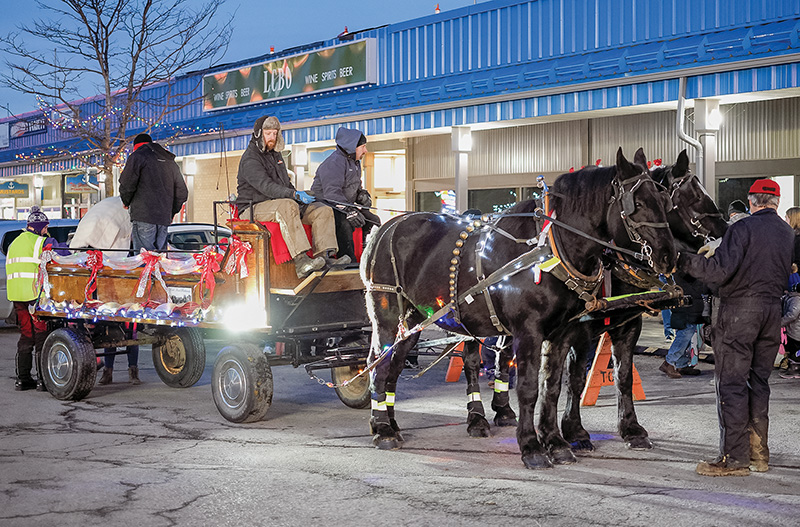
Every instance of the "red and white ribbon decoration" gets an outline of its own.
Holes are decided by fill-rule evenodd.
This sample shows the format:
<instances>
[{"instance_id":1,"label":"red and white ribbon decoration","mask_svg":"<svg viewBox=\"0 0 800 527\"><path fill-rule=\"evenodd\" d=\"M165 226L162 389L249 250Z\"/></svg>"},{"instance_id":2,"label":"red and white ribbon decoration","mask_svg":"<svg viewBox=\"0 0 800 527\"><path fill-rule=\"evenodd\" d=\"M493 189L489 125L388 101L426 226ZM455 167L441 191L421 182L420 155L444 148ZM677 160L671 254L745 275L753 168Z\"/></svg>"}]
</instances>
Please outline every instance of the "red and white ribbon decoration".
<instances>
[{"instance_id":1,"label":"red and white ribbon decoration","mask_svg":"<svg viewBox=\"0 0 800 527\"><path fill-rule=\"evenodd\" d=\"M230 236L230 255L225 266L225 272L232 275L238 270L240 278L244 279L249 276L249 271L246 262L246 256L254 250L249 242L244 242L235 235Z\"/></svg>"},{"instance_id":2,"label":"red and white ribbon decoration","mask_svg":"<svg viewBox=\"0 0 800 527\"><path fill-rule=\"evenodd\" d=\"M87 256L85 265L91 272L89 279L85 288L85 300L90 301L90 296L97 288L97 280L96 280L98 272L103 268L103 255L102 251L91 250L87 252Z\"/></svg>"},{"instance_id":3,"label":"red and white ribbon decoration","mask_svg":"<svg viewBox=\"0 0 800 527\"><path fill-rule=\"evenodd\" d=\"M53 251L51 245L47 245L44 250L40 255L40 261L37 279L37 291L44 292L44 298L50 298L50 293L52 286L49 281L49 276L46 269L47 265L56 255L55 251Z\"/></svg>"},{"instance_id":4,"label":"red and white ribbon decoration","mask_svg":"<svg viewBox=\"0 0 800 527\"><path fill-rule=\"evenodd\" d=\"M212 246L206 246L202 253L193 255L195 260L200 268L201 274L199 283L200 287L200 297L202 299L202 305L203 309L207 309L210 305L213 299L215 284L215 280L214 273L220 271L220 263L223 256L216 252ZM209 290L209 297L207 300L203 299L205 289Z\"/></svg>"},{"instance_id":5,"label":"red and white ribbon decoration","mask_svg":"<svg viewBox=\"0 0 800 527\"><path fill-rule=\"evenodd\" d=\"M137 286L136 293L136 297L143 297L146 290L148 293L148 300L151 282L150 279L151 274L157 279L164 289L164 291L168 291L167 287L162 277L160 261L164 254L143 250L140 254L145 264L145 266L141 273Z\"/></svg>"}]
</instances>

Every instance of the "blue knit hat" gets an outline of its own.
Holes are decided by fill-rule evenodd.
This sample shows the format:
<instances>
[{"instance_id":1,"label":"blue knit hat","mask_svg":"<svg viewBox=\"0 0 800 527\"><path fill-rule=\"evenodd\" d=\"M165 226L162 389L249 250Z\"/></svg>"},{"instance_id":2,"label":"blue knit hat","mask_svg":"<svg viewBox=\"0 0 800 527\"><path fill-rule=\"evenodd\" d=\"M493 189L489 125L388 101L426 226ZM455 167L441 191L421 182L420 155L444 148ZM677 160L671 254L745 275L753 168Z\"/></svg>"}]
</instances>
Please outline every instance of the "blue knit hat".
<instances>
[{"instance_id":1,"label":"blue knit hat","mask_svg":"<svg viewBox=\"0 0 800 527\"><path fill-rule=\"evenodd\" d=\"M31 212L27 219L27 230L40 235L44 229L49 225L49 220L45 213L43 213L39 207L35 205L31 208Z\"/></svg>"}]
</instances>

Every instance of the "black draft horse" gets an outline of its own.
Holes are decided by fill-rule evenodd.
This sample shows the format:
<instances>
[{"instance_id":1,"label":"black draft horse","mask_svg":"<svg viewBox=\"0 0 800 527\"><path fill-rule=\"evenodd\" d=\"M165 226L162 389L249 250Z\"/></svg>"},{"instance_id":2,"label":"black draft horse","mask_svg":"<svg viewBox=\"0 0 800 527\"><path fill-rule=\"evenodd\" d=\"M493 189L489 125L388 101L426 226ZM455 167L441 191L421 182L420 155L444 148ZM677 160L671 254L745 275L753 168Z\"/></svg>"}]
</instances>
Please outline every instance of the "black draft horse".
<instances>
[{"instance_id":1,"label":"black draft horse","mask_svg":"<svg viewBox=\"0 0 800 527\"><path fill-rule=\"evenodd\" d=\"M502 334L501 328L513 335L519 378L517 389L521 412L516 436L526 468L544 468L575 461L569 443L563 439L552 416L557 415L550 396L545 399L537 433L534 423L534 412L539 393L539 368L563 338L572 318L584 312L598 275L603 246L595 241L612 241L621 248L640 248L656 272L670 274L676 265L675 243L666 223L665 200L651 179L641 148L631 164L619 149L615 166L585 169L560 176L552 187L546 212L557 215L559 221L578 232L550 223L556 247L540 262L507 272L509 262L532 252L543 226L531 217L537 206L533 201L519 203L491 225L468 222L447 215L428 213L409 214L389 221L370 238L362 258L361 275L367 289L367 306L373 326L373 338L370 356L372 403L371 427L374 445L382 449L396 449L403 440L395 419L394 404L396 384L405 359L420 337L412 328L432 322L461 334L485 336ZM538 266L561 261L569 277L563 281ZM463 295L485 277L491 277L500 272L502 280L472 294Z\"/></svg>"},{"instance_id":2,"label":"black draft horse","mask_svg":"<svg viewBox=\"0 0 800 527\"><path fill-rule=\"evenodd\" d=\"M697 178L688 171L689 160L684 149L679 155L675 165L654 168L650 176L665 189L661 192L669 196L668 222L679 250L695 252L710 239L723 237L728 224ZM633 351L641 333L641 315L626 309L625 314L614 314L606 320L586 322L594 338L607 331L611 339L619 420L618 430L627 447L634 449L647 449L652 447L647 432L639 423L633 406L632 385L632 369ZM567 356L568 383L566 408L561 423L562 436L571 443L574 451L589 451L594 449L588 433L582 426L579 413L580 397L585 384L586 360L590 347L588 343L572 349ZM635 275L610 268L612 295L621 295L639 292L657 283L654 275L644 281L641 271ZM509 405L507 391L495 389L491 405L496 414L494 421L499 427L515 424L515 414ZM465 349L464 368L468 383L477 386L480 358L477 353L477 343L471 342ZM488 435L488 424L483 418L483 406L473 405L468 426L469 435L477 437ZM508 384L508 366L513 358L510 349L506 348L500 352L497 375L502 387ZM619 260L611 260L610 264L619 264Z\"/></svg>"},{"instance_id":3,"label":"black draft horse","mask_svg":"<svg viewBox=\"0 0 800 527\"><path fill-rule=\"evenodd\" d=\"M679 155L675 165L656 168L650 174L669 193L671 206L667 218L679 251L696 252L711 239L723 237L728 225L712 198L705 191L700 182L688 169L689 160L684 149ZM629 449L650 449L652 445L645 428L639 424L634 408L632 390L633 381L632 376L633 353L642 329L642 315L633 317L621 315L612 319L607 327L602 320L590 322L594 337L607 331L611 340L618 413L618 432ZM579 411L581 394L585 385L587 346L579 346L569 353L567 366L568 374L567 403L561 424L563 436L572 444L574 450L594 450L589 434L582 426ZM618 295L638 292L642 290L630 282L623 281L616 275L612 275L612 294Z\"/></svg>"}]
</instances>

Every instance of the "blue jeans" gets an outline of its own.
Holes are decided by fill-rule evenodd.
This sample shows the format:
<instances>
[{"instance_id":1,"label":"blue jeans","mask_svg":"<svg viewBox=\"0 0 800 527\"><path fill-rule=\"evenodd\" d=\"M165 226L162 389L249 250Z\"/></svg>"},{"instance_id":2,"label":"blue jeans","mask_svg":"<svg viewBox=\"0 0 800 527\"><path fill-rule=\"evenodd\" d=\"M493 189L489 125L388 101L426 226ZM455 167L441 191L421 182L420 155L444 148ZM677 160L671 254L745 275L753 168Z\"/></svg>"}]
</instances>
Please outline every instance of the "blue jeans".
<instances>
[{"instance_id":1,"label":"blue jeans","mask_svg":"<svg viewBox=\"0 0 800 527\"><path fill-rule=\"evenodd\" d=\"M665 338L666 337L674 336L674 330L672 330L670 325L671 319L671 311L667 309L661 311L662 318Z\"/></svg>"},{"instance_id":2,"label":"blue jeans","mask_svg":"<svg viewBox=\"0 0 800 527\"><path fill-rule=\"evenodd\" d=\"M677 330L673 341L669 349L665 360L677 369L692 366L696 363L696 352L694 358L690 352L692 339L697 329L696 324L689 324L686 328Z\"/></svg>"},{"instance_id":3,"label":"blue jeans","mask_svg":"<svg viewBox=\"0 0 800 527\"><path fill-rule=\"evenodd\" d=\"M138 255L142 248L151 251L162 251L166 250L167 244L167 230L169 228L165 225L158 225L132 220L132 231L131 235L134 253Z\"/></svg>"},{"instance_id":4,"label":"blue jeans","mask_svg":"<svg viewBox=\"0 0 800 527\"><path fill-rule=\"evenodd\" d=\"M127 346L128 367L137 366L138 364L139 346L137 345ZM109 369L113 370L115 359L115 355L107 355L104 357L104 366ZM104 348L105 353L113 353L116 351L116 347Z\"/></svg>"}]
</instances>

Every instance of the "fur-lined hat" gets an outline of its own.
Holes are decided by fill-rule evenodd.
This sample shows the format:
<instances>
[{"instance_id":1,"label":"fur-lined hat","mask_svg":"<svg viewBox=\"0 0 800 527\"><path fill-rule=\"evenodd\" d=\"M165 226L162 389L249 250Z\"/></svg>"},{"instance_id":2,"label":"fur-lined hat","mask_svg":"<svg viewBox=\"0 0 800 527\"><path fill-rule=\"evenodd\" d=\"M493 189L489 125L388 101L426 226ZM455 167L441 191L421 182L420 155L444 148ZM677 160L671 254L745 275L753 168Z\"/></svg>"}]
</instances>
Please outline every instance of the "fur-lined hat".
<instances>
[{"instance_id":1,"label":"fur-lined hat","mask_svg":"<svg viewBox=\"0 0 800 527\"><path fill-rule=\"evenodd\" d=\"M263 116L256 120L253 131L253 137L258 141L259 147L262 152L266 149L263 140L263 130L277 130L277 135L276 144L274 150L279 152L284 149L285 145L281 130L281 126L279 120L274 116Z\"/></svg>"}]
</instances>

